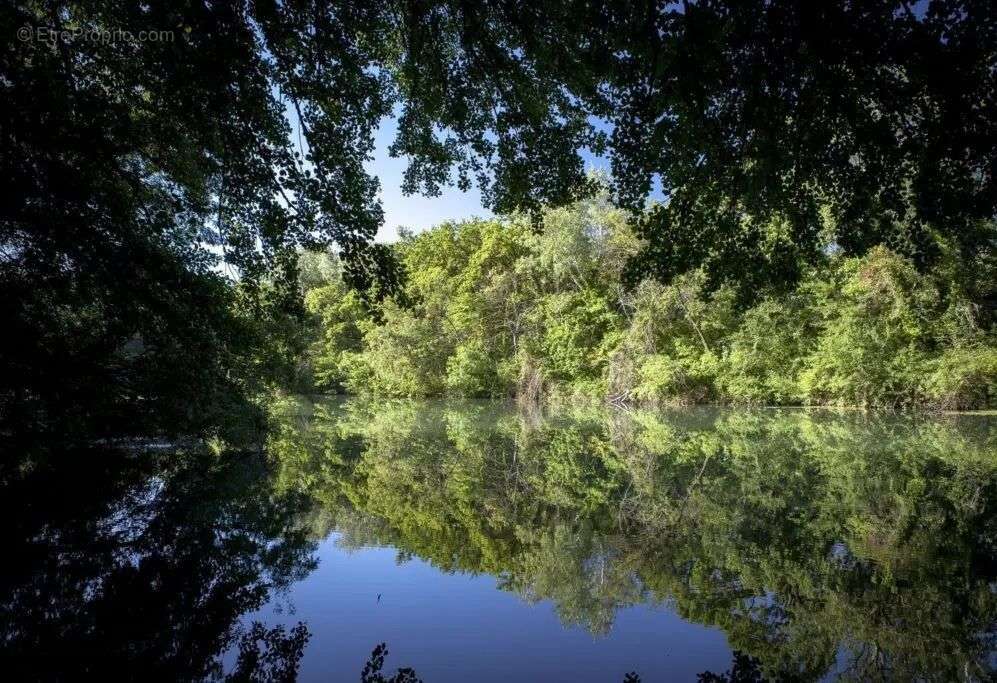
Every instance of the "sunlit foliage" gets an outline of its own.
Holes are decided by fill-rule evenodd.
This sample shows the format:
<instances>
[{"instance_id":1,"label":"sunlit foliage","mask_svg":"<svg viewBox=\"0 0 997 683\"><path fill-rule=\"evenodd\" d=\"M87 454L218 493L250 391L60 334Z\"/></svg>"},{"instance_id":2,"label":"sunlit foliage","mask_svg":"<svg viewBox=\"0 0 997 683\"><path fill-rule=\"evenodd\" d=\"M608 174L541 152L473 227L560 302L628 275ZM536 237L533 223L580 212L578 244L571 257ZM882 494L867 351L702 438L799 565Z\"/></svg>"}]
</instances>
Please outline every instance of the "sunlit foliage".
<instances>
[{"instance_id":1,"label":"sunlit foliage","mask_svg":"<svg viewBox=\"0 0 997 683\"><path fill-rule=\"evenodd\" d=\"M789 293L771 292L746 309L731 288L707 293L705 273L692 273L666 285L647 279L628 289L618 280L623 263L642 246L618 210L599 197L548 212L541 235L519 218L445 224L418 235L407 235L392 248L407 274L405 289L374 308L361 306L357 293L347 293L336 271L307 295L316 337L310 355L318 389L382 396L515 396L524 400L597 398L620 403L676 403L821 404L897 407L985 408L997 401L997 346L980 309L960 284L959 271L917 272L911 261L882 246L859 258L829 252Z\"/></svg>"}]
</instances>

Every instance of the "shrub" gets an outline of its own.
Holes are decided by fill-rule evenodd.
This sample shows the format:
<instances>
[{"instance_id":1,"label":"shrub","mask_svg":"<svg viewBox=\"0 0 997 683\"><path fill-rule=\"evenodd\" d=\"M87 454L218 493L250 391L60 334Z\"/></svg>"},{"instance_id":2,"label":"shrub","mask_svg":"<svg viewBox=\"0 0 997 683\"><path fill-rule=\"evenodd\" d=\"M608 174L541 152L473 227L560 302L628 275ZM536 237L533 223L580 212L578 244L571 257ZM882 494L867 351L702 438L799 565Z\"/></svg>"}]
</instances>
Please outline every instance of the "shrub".
<instances>
[{"instance_id":1,"label":"shrub","mask_svg":"<svg viewBox=\"0 0 997 683\"><path fill-rule=\"evenodd\" d=\"M910 262L882 247L875 247L863 258L845 260L814 303L823 319L823 329L813 351L805 359L800 385L810 402L862 406L905 406L924 401L923 381L933 340L931 325L939 300L938 292L929 279L917 273Z\"/></svg>"},{"instance_id":2,"label":"shrub","mask_svg":"<svg viewBox=\"0 0 997 683\"><path fill-rule=\"evenodd\" d=\"M346 385L343 371L343 353L361 350L363 343L363 333L361 328L366 320L367 314L357 293L349 291L340 282L312 288L305 296L306 309L313 318L317 333L310 349L314 385L317 389L327 391L340 391Z\"/></svg>"},{"instance_id":3,"label":"shrub","mask_svg":"<svg viewBox=\"0 0 997 683\"><path fill-rule=\"evenodd\" d=\"M380 395L395 397L410 397L442 394L445 387L446 375L446 363L451 351L448 339L431 320L411 310L401 308L389 300L382 308L383 320L381 324L368 326L364 332L364 350L360 356L346 356L339 367L348 378L346 384L351 393ZM343 368L343 363L358 363L357 369Z\"/></svg>"},{"instance_id":4,"label":"shrub","mask_svg":"<svg viewBox=\"0 0 997 683\"><path fill-rule=\"evenodd\" d=\"M997 407L997 348L992 346L948 350L930 364L934 368L927 379L927 394L933 404L943 409L954 410Z\"/></svg>"},{"instance_id":5,"label":"shrub","mask_svg":"<svg viewBox=\"0 0 997 683\"><path fill-rule=\"evenodd\" d=\"M667 285L647 278L628 291L619 280L627 254L634 254L638 240L619 213L596 201L547 212L547 232L537 235L521 218L444 224L418 235L406 235L393 248L408 274L404 290L378 304L371 317L360 296L347 289L334 259L304 259L301 279L315 328L308 360L319 388L388 396L517 396L530 405L543 400L608 399L614 402L684 403L707 402L966 408L989 406L994 402L995 346L990 327L960 273L966 269L954 257L930 274L918 273L911 261L881 246L857 259L828 254L793 291L762 299L752 309L742 310L729 286L707 293L705 272L683 274Z\"/></svg>"},{"instance_id":6,"label":"shrub","mask_svg":"<svg viewBox=\"0 0 997 683\"><path fill-rule=\"evenodd\" d=\"M708 353L701 353L692 347L688 353L672 356L660 354L646 355L638 371L639 382L632 392L632 396L639 401L653 403L671 403L688 404L704 402L715 398L714 388L719 365L715 355Z\"/></svg>"},{"instance_id":7,"label":"shrub","mask_svg":"<svg viewBox=\"0 0 997 683\"><path fill-rule=\"evenodd\" d=\"M803 397L799 377L803 357L815 341L810 319L813 314L797 296L766 300L746 313L740 325L732 335L720 366L717 387L725 399L733 402L758 404L762 403L789 404L799 403Z\"/></svg>"},{"instance_id":8,"label":"shrub","mask_svg":"<svg viewBox=\"0 0 997 683\"><path fill-rule=\"evenodd\" d=\"M537 355L542 358L545 374L563 383L579 379L588 380L601 378L611 351L617 340L616 333L620 324L618 316L613 312L604 297L592 290L586 289L576 292L564 292L547 297L542 307L538 311L543 332L536 349Z\"/></svg>"},{"instance_id":9,"label":"shrub","mask_svg":"<svg viewBox=\"0 0 997 683\"><path fill-rule=\"evenodd\" d=\"M448 393L464 397L476 397L499 396L505 393L498 377L496 362L487 351L482 340L472 340L458 346L447 362L446 384Z\"/></svg>"}]
</instances>

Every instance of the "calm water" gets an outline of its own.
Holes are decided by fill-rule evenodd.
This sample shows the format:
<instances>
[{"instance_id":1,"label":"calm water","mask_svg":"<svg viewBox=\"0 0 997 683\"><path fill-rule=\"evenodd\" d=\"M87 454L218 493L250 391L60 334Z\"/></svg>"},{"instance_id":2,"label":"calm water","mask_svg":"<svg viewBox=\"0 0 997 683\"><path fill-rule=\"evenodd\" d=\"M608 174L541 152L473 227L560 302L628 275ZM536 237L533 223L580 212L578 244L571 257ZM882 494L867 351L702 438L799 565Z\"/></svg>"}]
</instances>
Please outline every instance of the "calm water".
<instances>
[{"instance_id":1,"label":"calm water","mask_svg":"<svg viewBox=\"0 0 997 683\"><path fill-rule=\"evenodd\" d=\"M164 449L98 448L4 470L0 498L6 519L0 617L4 665L27 671L26 679L74 679L81 670L111 678L278 680L339 681L386 680L408 666L424 681L621 681L632 671L643 681L721 680L749 675L795 679L986 680L997 663L997 416L910 417L797 411L690 409L651 413L604 410L527 414L496 403L294 401L276 406L277 425L263 454L177 454ZM380 642L388 645L384 663L370 654Z\"/></svg>"}]
</instances>

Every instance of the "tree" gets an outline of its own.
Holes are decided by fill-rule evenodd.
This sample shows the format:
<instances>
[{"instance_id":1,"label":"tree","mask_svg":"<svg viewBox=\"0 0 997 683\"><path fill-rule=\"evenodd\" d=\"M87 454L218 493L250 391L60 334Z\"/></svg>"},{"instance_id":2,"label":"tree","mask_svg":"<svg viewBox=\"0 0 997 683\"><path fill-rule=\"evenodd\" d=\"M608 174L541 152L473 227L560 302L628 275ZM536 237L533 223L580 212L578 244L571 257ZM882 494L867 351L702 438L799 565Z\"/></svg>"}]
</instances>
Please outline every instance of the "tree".
<instances>
[{"instance_id":1,"label":"tree","mask_svg":"<svg viewBox=\"0 0 997 683\"><path fill-rule=\"evenodd\" d=\"M444 223L389 247L405 271L405 285L379 303L364 306L362 293L350 292L334 267L325 285L312 287L305 296L314 339L305 357L318 389L387 396L516 396L519 400L608 399L614 403L661 404L720 402L742 404L827 404L878 407L984 408L997 398L997 345L970 297L962 269L944 265L919 274L912 260L879 246L860 258L828 253L790 292L766 294L748 309L739 308L733 286L709 294L707 273L701 270L676 278L670 286L646 278L628 292L619 282L621 255L634 253L642 244L602 195L564 207L541 211L546 230L537 235L524 217ZM303 255L307 282L320 280L317 256Z\"/></svg>"},{"instance_id":2,"label":"tree","mask_svg":"<svg viewBox=\"0 0 997 683\"><path fill-rule=\"evenodd\" d=\"M633 270L670 278L701 265L714 285L730 281L746 289L796 282L803 264L816 262L830 244L856 256L881 243L925 266L940 257L939 240L953 243L970 260L992 249L992 229L981 224L995 217L997 198L993 161L997 147L997 102L991 97L997 83L997 26L992 2L934 0L915 13L908 2L752 3L729 1L663 4L644 14L624 10L612 19L606 73L613 168L621 201L640 209L654 176L668 199L642 220L640 234L650 242Z\"/></svg>"},{"instance_id":3,"label":"tree","mask_svg":"<svg viewBox=\"0 0 997 683\"><path fill-rule=\"evenodd\" d=\"M416 4L403 9L407 30L401 46L399 88L406 98L396 150L412 156L408 186L433 192L456 169L459 184L491 171L484 198L500 211L561 204L594 188L579 174L574 150L583 145L607 154L612 164L616 202L639 215L656 180L666 199L638 221L647 246L630 267L631 277L649 273L666 281L702 266L712 290L727 281L736 284L743 295L794 282L832 246L856 256L881 243L925 267L951 246L968 262L991 258L997 200L993 161L997 154L997 24L992 3L985 0L932 0L915 7L903 0L819 3L715 1L624 4L619 2Z\"/></svg>"},{"instance_id":4,"label":"tree","mask_svg":"<svg viewBox=\"0 0 997 683\"><path fill-rule=\"evenodd\" d=\"M4 335L1 402L38 427L76 415L89 430L119 428L189 428L227 395L246 395L255 375L241 359L255 353L276 355L267 343L281 326L261 330L255 322L269 318L268 308L296 315L290 254L295 244L335 240L351 255L354 273L362 273L364 244L374 235L380 218L375 183L361 168L373 128L390 105L383 79L364 72L368 62L346 59L359 34L342 43L335 56L290 68L296 50L329 50L335 36L294 29L304 15L244 4L76 2L26 2L4 6L1 17L7 37L0 68L6 104L0 117L0 152L11 198L0 216L2 315L11 333ZM300 153L293 143L284 106L299 105L312 145ZM242 281L237 289L217 268L236 269ZM160 39L138 40L140 31L158 32ZM356 29L371 17L352 14ZM14 40L18 27L29 31L28 39Z\"/></svg>"},{"instance_id":5,"label":"tree","mask_svg":"<svg viewBox=\"0 0 997 683\"><path fill-rule=\"evenodd\" d=\"M391 152L410 158L404 189L435 194L444 183L481 184L485 203L501 214L563 206L598 189L584 171L581 150L607 154L612 162L614 200L632 212L646 245L627 271L632 279L648 273L665 281L701 267L708 291L730 280L747 299L771 286L791 284L832 246L855 256L882 242L922 267L946 252L971 270L992 260L997 189L994 179L997 20L987 0L932 0L918 13L902 0L829 3L710 1L642 5L613 2L522 3L261 1L228 3L23 0L0 9L5 41L0 57L0 162L12 199L0 211L0 313L8 327L0 349L0 407L11 424L50 427L55 421L143 428L139 418L189 422L229 396L250 396L262 387L254 357L294 351L285 339L266 347L302 311L295 281L296 248L339 245L349 284L389 292L399 276L388 251L371 244L381 219L376 180L364 169L380 119L397 111L399 131ZM659 179L667 201L641 215L653 178ZM975 300L993 298L993 278L979 277Z\"/></svg>"},{"instance_id":6,"label":"tree","mask_svg":"<svg viewBox=\"0 0 997 683\"><path fill-rule=\"evenodd\" d=\"M480 159L460 166L462 186L472 163L482 182L491 173L496 181L487 201L501 208L538 205L540 199L560 202L586 183L576 148L591 139L583 109L555 84L509 56L513 46L463 45L464 20L477 20L446 4L422 7L399 3L121 3L114 0L28 1L0 9L6 39L0 69L5 106L0 117L0 155L12 198L0 215L0 285L8 334L4 335L1 403L11 423L41 427L74 414L80 425L140 429L191 429L191 415L206 415L222 396L251 394L258 378L238 358L262 352L279 327L257 330L252 323L273 297L288 315L301 316L294 283L295 247L339 245L349 284L363 288L378 279L389 290L397 275L385 251L370 244L381 220L376 181L364 168L378 123L400 103L402 126L394 151L414 156L406 187L434 192L445 179L438 164L451 159L455 144L436 144L434 118L450 128ZM218 271L238 277L245 295L231 300L231 282ZM510 95L500 114L491 116L501 91ZM474 97L463 126L456 112ZM436 30L446 30L446 41L426 42ZM486 89L476 78L494 71ZM186 368L182 381L170 371ZM494 130L498 143L485 141Z\"/></svg>"}]
</instances>

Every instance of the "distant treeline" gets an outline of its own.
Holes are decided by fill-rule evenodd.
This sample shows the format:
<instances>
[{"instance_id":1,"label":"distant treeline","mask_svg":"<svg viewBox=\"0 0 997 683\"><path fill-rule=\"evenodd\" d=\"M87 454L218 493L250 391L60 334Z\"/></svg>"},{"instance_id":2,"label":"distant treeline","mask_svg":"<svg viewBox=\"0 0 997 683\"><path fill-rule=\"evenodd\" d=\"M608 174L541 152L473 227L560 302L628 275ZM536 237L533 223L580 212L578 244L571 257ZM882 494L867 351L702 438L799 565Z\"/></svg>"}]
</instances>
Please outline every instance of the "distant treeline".
<instances>
[{"instance_id":1,"label":"distant treeline","mask_svg":"<svg viewBox=\"0 0 997 683\"><path fill-rule=\"evenodd\" d=\"M997 401L997 350L990 310L981 303L993 281L993 264L962 261L955 249L930 272L919 272L909 260L881 245L861 257L845 258L830 239L823 258L793 289L756 293L712 286L706 272L694 272L665 285L653 280L628 281L627 263L644 246L622 213L602 197L545 213L543 231L536 231L528 219L512 218L445 223L417 235L405 234L392 248L405 271L404 288L379 302L345 286L339 261L334 254L304 252L300 264L300 279L311 318L305 377L314 390L386 396L516 397L526 401L589 398L632 403L695 403L804 404L961 409L993 407ZM777 222L760 229L765 238L778 243L781 228Z\"/></svg>"}]
</instances>

